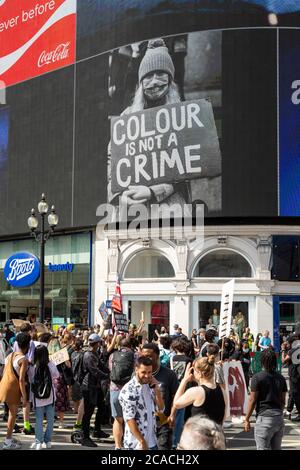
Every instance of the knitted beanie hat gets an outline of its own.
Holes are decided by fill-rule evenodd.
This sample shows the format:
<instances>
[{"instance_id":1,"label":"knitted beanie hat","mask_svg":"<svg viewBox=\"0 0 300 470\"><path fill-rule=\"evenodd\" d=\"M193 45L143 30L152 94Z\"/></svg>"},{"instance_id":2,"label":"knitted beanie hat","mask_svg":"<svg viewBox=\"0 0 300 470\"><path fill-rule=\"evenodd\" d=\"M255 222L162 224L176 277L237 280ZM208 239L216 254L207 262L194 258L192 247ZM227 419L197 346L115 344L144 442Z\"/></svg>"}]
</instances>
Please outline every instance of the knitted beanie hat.
<instances>
[{"instance_id":1,"label":"knitted beanie hat","mask_svg":"<svg viewBox=\"0 0 300 470\"><path fill-rule=\"evenodd\" d=\"M144 56L140 64L139 71L139 84L145 76L151 72L156 71L162 71L167 73L174 79L175 68L171 57L163 39L159 38L159 39L150 40L148 43L148 47Z\"/></svg>"}]
</instances>

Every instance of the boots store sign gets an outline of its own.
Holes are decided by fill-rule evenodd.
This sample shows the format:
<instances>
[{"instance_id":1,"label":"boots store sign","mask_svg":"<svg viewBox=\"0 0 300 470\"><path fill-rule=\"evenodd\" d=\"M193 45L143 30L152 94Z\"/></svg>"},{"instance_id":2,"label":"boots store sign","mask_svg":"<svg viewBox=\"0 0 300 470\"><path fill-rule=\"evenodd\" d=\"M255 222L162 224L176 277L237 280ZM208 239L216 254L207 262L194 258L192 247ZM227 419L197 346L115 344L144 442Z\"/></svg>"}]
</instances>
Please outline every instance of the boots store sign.
<instances>
[{"instance_id":1,"label":"boots store sign","mask_svg":"<svg viewBox=\"0 0 300 470\"><path fill-rule=\"evenodd\" d=\"M26 287L31 285L35 283L38 279L40 275L40 263L38 258L34 255L30 253L26 252L20 252L12 255L6 262L4 269L4 275L6 280L11 286L16 287Z\"/></svg>"},{"instance_id":2,"label":"boots store sign","mask_svg":"<svg viewBox=\"0 0 300 470\"><path fill-rule=\"evenodd\" d=\"M0 79L6 87L39 75L74 63L75 59L76 31L76 0L34 0L0 1Z\"/></svg>"}]
</instances>

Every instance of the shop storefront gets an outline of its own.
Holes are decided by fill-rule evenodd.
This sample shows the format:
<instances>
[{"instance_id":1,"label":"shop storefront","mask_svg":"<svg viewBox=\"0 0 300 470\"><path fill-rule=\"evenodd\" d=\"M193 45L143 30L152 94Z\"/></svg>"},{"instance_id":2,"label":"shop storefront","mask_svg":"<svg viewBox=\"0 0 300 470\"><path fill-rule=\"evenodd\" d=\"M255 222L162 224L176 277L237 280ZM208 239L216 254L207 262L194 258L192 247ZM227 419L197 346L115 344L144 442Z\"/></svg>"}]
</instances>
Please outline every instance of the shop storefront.
<instances>
[{"instance_id":1,"label":"shop storefront","mask_svg":"<svg viewBox=\"0 0 300 470\"><path fill-rule=\"evenodd\" d=\"M107 239L95 241L95 264L97 284L102 287L94 293L95 310L103 300L111 298L114 292L117 274L121 275L121 282L124 310L131 322L137 324L143 315L145 322L145 329L150 337L154 329L163 325L172 333L174 325L178 324L185 334L190 334L193 328L206 327L211 323L218 326L222 288L225 282L234 278L235 282L233 313L233 321L241 331L248 326L255 335L267 328L273 333L272 281L270 277L269 265L271 253L271 245L269 237L255 236L247 233L243 236L237 235L232 228L232 236L218 236L219 228L214 227L207 229L207 235L199 245L185 240L168 240L158 239L122 240L122 234L118 233L118 239L108 232ZM105 250L107 254L107 262L104 261ZM240 232L240 227L235 227L236 232Z\"/></svg>"},{"instance_id":2,"label":"shop storefront","mask_svg":"<svg viewBox=\"0 0 300 470\"><path fill-rule=\"evenodd\" d=\"M90 313L90 297L91 291L90 287L91 269L91 232L66 235L55 235L47 241L45 253L45 319L56 325L68 323L88 324ZM16 288L7 283L4 274L4 267L7 259L14 253L25 251L39 256L38 250L40 245L33 239L0 242L0 324L13 318L28 319L35 321L38 317L40 280L28 287Z\"/></svg>"}]
</instances>

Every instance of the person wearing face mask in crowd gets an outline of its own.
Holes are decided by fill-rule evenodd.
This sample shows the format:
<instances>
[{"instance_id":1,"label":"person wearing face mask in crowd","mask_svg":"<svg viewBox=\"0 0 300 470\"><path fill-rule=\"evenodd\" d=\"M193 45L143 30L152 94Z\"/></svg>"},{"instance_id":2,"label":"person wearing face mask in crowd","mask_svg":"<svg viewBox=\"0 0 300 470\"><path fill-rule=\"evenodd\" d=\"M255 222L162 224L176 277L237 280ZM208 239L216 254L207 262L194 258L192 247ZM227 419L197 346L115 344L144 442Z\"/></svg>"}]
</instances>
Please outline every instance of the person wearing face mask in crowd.
<instances>
[{"instance_id":1,"label":"person wearing face mask in crowd","mask_svg":"<svg viewBox=\"0 0 300 470\"><path fill-rule=\"evenodd\" d=\"M130 114L147 109L170 104L177 103L181 101L177 86L174 81L175 68L171 57L163 39L159 38L148 42L148 46L145 54L140 63L138 74L138 86L131 106L125 109L122 115ZM111 152L109 144L108 153L108 202L115 205L126 206L130 207L136 204L159 204L163 203L168 205L177 204L182 205L191 202L191 194L190 185L185 182L171 184L169 183L162 183L149 186L139 185L130 185L121 193L113 193L111 189L111 163L110 154Z\"/></svg>"},{"instance_id":2,"label":"person wearing face mask in crowd","mask_svg":"<svg viewBox=\"0 0 300 470\"><path fill-rule=\"evenodd\" d=\"M241 362L244 374L247 390L249 386L250 376L250 366L251 362L250 353L248 342L248 341L243 340L241 343L233 354L230 358L231 361L231 359L236 360Z\"/></svg>"}]
</instances>

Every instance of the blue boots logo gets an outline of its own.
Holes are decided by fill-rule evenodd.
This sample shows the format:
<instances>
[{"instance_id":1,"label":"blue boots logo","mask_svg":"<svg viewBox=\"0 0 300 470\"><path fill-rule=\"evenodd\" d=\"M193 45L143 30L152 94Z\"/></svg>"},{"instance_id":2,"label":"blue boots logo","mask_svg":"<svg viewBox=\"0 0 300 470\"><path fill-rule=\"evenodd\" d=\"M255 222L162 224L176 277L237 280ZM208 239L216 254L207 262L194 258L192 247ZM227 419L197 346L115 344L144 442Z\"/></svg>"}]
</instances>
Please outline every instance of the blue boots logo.
<instances>
[{"instance_id":1,"label":"blue boots logo","mask_svg":"<svg viewBox=\"0 0 300 470\"><path fill-rule=\"evenodd\" d=\"M4 269L4 275L6 280L11 286L16 287L24 287L32 285L36 282L40 275L40 263L37 257L31 253L25 252L20 252L12 255L6 262Z\"/></svg>"}]
</instances>

